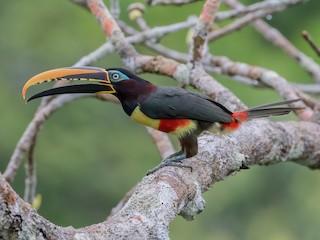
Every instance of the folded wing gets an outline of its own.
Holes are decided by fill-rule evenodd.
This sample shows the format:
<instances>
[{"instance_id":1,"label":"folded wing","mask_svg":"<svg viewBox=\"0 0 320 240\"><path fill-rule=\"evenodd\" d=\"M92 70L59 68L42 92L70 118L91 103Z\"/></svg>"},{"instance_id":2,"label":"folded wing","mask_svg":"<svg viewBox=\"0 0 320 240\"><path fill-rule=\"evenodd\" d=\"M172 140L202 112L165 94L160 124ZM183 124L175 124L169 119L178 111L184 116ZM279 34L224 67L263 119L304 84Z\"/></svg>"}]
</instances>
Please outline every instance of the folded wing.
<instances>
[{"instance_id":1,"label":"folded wing","mask_svg":"<svg viewBox=\"0 0 320 240\"><path fill-rule=\"evenodd\" d=\"M189 92L183 89L175 87L161 87L163 86L157 88L157 90L151 94L147 98L140 102L140 108L142 112L151 118L156 119L189 119L201 121L212 122L218 122L229 123L233 121L233 118L231 116L232 112L231 112L220 104L204 96Z\"/></svg>"}]
</instances>

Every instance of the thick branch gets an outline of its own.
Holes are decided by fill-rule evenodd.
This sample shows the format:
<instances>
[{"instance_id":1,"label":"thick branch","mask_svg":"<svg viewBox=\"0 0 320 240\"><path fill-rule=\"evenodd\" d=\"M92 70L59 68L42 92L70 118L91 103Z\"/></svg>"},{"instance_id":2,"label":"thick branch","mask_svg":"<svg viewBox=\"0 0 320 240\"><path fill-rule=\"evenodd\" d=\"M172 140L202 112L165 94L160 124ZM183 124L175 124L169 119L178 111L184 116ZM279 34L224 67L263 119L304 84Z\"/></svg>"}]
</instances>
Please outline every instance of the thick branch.
<instances>
[{"instance_id":1,"label":"thick branch","mask_svg":"<svg viewBox=\"0 0 320 240\"><path fill-rule=\"evenodd\" d=\"M129 69L134 69L133 66L129 67L131 60L132 62L132 57L139 55L131 44L129 44L120 28L104 4L102 0L88 0L88 5L93 15L96 17L100 24L102 29L105 33L106 37L109 38L114 47L116 51Z\"/></svg>"},{"instance_id":2,"label":"thick branch","mask_svg":"<svg viewBox=\"0 0 320 240\"><path fill-rule=\"evenodd\" d=\"M229 135L222 135L204 134L199 140L199 153L196 157L184 161L193 165L193 173L185 169L170 167L164 168L152 175L144 178L137 186L114 210L106 222L79 229L58 227L40 216L12 190L12 189L0 173L0 239L5 238L24 239L28 238L65 239L117 239L122 238L145 239L169 239L169 224L178 213L188 219L205 208L201 193L205 191L214 183L238 171L242 165L268 164L284 161L295 161L315 169L320 168L320 153L318 149L320 128L317 124L308 122L298 123L273 123L264 120L247 122L237 131ZM104 51L117 52L122 59L126 67L134 71L147 71L173 77L182 82L190 84L215 99L223 103L231 110L245 107L238 98L204 71L202 67L206 37L221 0L207 0L199 19L195 33L192 61L200 63L191 70L189 66L161 56L156 57L139 55L130 43L137 42L144 42L148 39L160 38L167 34L195 24L195 19L190 19L184 23L158 28L154 28L130 37L126 38L111 14L105 6L102 0L89 0L87 5L99 21L109 40ZM60 96L49 101L44 101L18 144L8 167L4 175L8 180L12 180L25 152L32 155L32 147L35 137L46 118L64 104L73 100L75 96ZM297 92L287 81L274 73L260 68L258 72L251 72L252 68L247 65L245 75L258 74L256 79L274 88L285 98L296 98ZM232 75L243 71L244 64L241 69L229 61L220 62L218 58L210 60L206 63L225 68L223 73ZM261 9L245 16L233 25L228 25L220 34L227 30L233 31L259 16L263 15ZM172 146L165 141L166 135L161 135L161 142L158 138L158 132L153 131L153 138L157 140L157 145L163 156L172 151ZM300 112L300 118L309 119L312 113L310 108ZM118 0L114 2L113 12L118 15ZM90 62L103 55L100 51L98 55L90 55ZM78 64L88 63L88 59L82 59ZM280 2L291 2L296 3L300 0L288 0ZM74 0L80 4L85 1ZM34 175L30 170L30 179ZM212 33L219 35L219 30ZM238 10L233 14L240 14Z\"/></svg>"},{"instance_id":3,"label":"thick branch","mask_svg":"<svg viewBox=\"0 0 320 240\"><path fill-rule=\"evenodd\" d=\"M206 46L207 35L210 28L213 23L216 14L219 8L221 1L219 0L207 0L203 6L202 11L199 18L199 21L195 27L195 30L192 43L190 48L191 50L191 61L193 65L197 62L201 62L204 53L204 49Z\"/></svg>"},{"instance_id":4,"label":"thick branch","mask_svg":"<svg viewBox=\"0 0 320 240\"><path fill-rule=\"evenodd\" d=\"M34 236L40 238L44 236L48 239L74 239L78 237L87 238L124 239L129 237L133 239L168 239L169 224L176 215L180 214L189 219L204 208L204 201L200 195L214 183L224 179L232 173L239 171L243 163L249 166L270 164L287 161L293 161L317 170L320 166L320 152L318 148L320 140L320 126L310 122L290 122L276 123L265 120L249 121L232 134L224 135L206 134L199 138L199 145L200 151L198 155L185 161L193 166L193 172L182 168L166 167L143 179L137 186L126 204L114 215L104 222L80 229L58 227L50 223L40 216L27 204L22 201L14 192L1 175L0 178L0 222L4 223L0 227L0 237L5 238L9 236L15 236L19 239L24 239L23 236Z\"/></svg>"}]
</instances>

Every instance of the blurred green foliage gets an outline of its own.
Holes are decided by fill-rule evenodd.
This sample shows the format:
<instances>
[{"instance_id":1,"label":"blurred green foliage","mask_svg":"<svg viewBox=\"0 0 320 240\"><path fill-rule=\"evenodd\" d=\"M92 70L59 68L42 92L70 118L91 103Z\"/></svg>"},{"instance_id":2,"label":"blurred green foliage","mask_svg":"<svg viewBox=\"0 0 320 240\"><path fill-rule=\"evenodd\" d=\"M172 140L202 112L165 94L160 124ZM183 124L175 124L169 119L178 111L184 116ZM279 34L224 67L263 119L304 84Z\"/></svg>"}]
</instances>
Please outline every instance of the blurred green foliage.
<instances>
[{"instance_id":1,"label":"blurred green foliage","mask_svg":"<svg viewBox=\"0 0 320 240\"><path fill-rule=\"evenodd\" d=\"M44 200L38 212L58 225L79 227L99 222L105 219L111 209L145 174L147 170L159 163L159 155L144 127L132 122L123 112L120 106L91 99L84 99L72 103L55 113L46 123L38 139L35 154L38 170L38 183L37 192L41 194ZM254 167L248 171L242 171L235 176L229 177L222 182L214 185L213 189L204 194L206 202L206 209L190 223L178 217L171 226L171 239L217 239L222 240L249 239L291 240L319 238L320 213L319 200L320 177L318 172L294 164L286 163L268 167ZM21 88L25 81L32 76L44 70L71 65L80 58L99 46L106 40L94 17L88 12L66 0L30 0L28 1L0 1L0 82L0 106L2 113L0 119L0 171L4 171L17 142L33 116L39 102L35 101L26 106L21 97ZM288 56L261 37L250 25L213 43L210 48L215 55L225 55L234 60L273 69L290 81L312 83L312 79ZM314 39L320 42L319 19L319 1L313 0L305 4L293 7L282 13L273 14L269 23L277 28L296 46L311 57L316 58L315 54L300 36L301 31L305 29L311 33ZM158 26L185 20L189 14L199 15L203 0L185 7L160 7L148 8L145 17L151 26ZM226 77L214 76L250 106L280 99L277 93L268 89L255 89L236 83ZM185 43L185 30L163 38L162 43L177 50L188 51L188 47ZM121 61L117 55L109 55L94 65L104 67L121 66ZM24 187L24 170L22 165L13 184L15 190L22 196ZM145 78L162 85L177 84L170 79L149 74L142 74ZM121 18L128 22L125 9L131 1L121 1L122 9ZM138 50L143 53L151 53L147 49L137 45ZM295 119L293 115L284 119ZM255 1L242 1L247 4Z\"/></svg>"}]
</instances>

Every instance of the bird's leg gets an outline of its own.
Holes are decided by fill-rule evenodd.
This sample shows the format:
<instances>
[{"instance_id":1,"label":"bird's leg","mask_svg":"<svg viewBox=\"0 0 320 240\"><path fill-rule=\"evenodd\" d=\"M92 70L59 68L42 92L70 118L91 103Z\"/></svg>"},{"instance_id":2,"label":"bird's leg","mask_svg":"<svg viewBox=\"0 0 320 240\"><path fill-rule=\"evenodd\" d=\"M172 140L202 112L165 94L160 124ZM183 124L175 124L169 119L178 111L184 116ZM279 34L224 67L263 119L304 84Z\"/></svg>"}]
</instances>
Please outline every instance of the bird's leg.
<instances>
[{"instance_id":1,"label":"bird's leg","mask_svg":"<svg viewBox=\"0 0 320 240\"><path fill-rule=\"evenodd\" d=\"M186 155L182 149L181 150L169 156L162 161L165 162L182 162L180 161L186 158Z\"/></svg>"},{"instance_id":2,"label":"bird's leg","mask_svg":"<svg viewBox=\"0 0 320 240\"><path fill-rule=\"evenodd\" d=\"M172 166L181 167L190 168L191 172L192 171L192 167L190 166L181 164L181 161L185 159L186 159L186 154L182 151L184 150L181 150L177 152L164 159L159 165L152 169L147 172L147 175L151 174L162 168L166 166Z\"/></svg>"},{"instance_id":3,"label":"bird's leg","mask_svg":"<svg viewBox=\"0 0 320 240\"><path fill-rule=\"evenodd\" d=\"M242 166L241 164L240 169L246 169L244 170L249 169L251 168L248 166L247 165L245 162L242 162Z\"/></svg>"},{"instance_id":4,"label":"bird's leg","mask_svg":"<svg viewBox=\"0 0 320 240\"><path fill-rule=\"evenodd\" d=\"M149 170L148 169L147 175L149 175L157 171L162 168L167 166L171 166L180 167L189 168L192 173L192 167L188 165L184 165L179 163L173 162L164 162L155 167Z\"/></svg>"},{"instance_id":5,"label":"bird's leg","mask_svg":"<svg viewBox=\"0 0 320 240\"><path fill-rule=\"evenodd\" d=\"M181 165L182 160L193 156L197 154L198 149L197 138L196 136L192 134L180 139L181 149L181 150L171 155L162 161L162 163L147 172L147 175L151 174L164 167L168 166L172 166L188 168L192 171L192 167L188 165L182 164Z\"/></svg>"}]
</instances>

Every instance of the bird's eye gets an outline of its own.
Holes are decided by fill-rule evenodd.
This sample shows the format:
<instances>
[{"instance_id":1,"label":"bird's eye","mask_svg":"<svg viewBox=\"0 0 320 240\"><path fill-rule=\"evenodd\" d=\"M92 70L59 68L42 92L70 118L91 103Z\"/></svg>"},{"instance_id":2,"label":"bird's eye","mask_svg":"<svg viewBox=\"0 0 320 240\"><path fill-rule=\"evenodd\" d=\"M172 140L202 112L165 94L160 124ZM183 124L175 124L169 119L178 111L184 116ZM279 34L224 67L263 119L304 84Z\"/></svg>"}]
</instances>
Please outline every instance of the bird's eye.
<instances>
[{"instance_id":1,"label":"bird's eye","mask_svg":"<svg viewBox=\"0 0 320 240\"><path fill-rule=\"evenodd\" d=\"M113 73L115 74L112 74L112 79L114 80L118 80L120 77L121 76L117 73Z\"/></svg>"}]
</instances>

